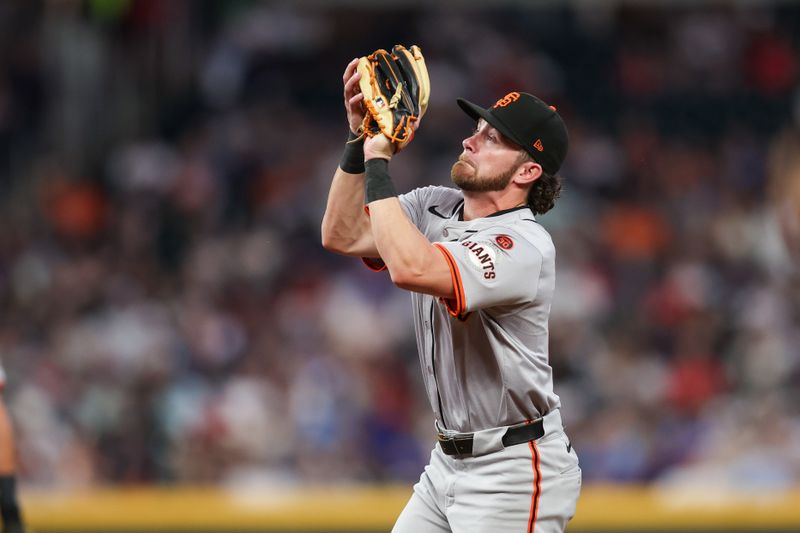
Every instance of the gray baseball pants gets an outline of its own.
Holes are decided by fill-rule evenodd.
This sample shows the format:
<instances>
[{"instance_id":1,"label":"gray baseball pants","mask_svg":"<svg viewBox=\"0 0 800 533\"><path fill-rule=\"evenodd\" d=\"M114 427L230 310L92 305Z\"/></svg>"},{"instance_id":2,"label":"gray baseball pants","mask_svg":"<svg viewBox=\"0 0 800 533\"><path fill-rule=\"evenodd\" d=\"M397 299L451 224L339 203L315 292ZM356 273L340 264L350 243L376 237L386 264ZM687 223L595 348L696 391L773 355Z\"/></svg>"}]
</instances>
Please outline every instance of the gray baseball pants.
<instances>
[{"instance_id":1,"label":"gray baseball pants","mask_svg":"<svg viewBox=\"0 0 800 533\"><path fill-rule=\"evenodd\" d=\"M507 532L530 533L562 533L575 512L581 485L581 470L578 463L578 458L561 426L561 421L556 410L555 415L545 417L545 435L537 440L511 446L478 456L449 456L443 453L438 443L433 449L430 460L414 489L413 494L397 521L391 533L488 533Z\"/></svg>"}]
</instances>

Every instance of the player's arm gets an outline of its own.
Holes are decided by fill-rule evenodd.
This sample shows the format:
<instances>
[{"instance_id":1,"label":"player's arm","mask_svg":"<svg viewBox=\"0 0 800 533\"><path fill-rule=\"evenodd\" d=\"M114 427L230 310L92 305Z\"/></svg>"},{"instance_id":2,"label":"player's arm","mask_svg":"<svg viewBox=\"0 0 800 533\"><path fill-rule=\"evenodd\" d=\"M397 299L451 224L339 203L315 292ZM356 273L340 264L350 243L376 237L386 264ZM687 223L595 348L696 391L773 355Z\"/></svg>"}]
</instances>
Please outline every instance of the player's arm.
<instances>
[{"instance_id":1,"label":"player's arm","mask_svg":"<svg viewBox=\"0 0 800 533\"><path fill-rule=\"evenodd\" d=\"M363 195L363 175L351 175L338 168L332 181L321 229L322 243L323 247L330 251L340 254L361 257L379 257L371 231L369 219L364 212Z\"/></svg>"},{"instance_id":2,"label":"player's arm","mask_svg":"<svg viewBox=\"0 0 800 533\"><path fill-rule=\"evenodd\" d=\"M444 253L428 240L409 219L393 191L388 173L388 161L391 157L392 148L388 140L382 135L365 140L365 156L367 160L367 197L372 234L378 253L385 264L395 285L406 290L430 294L446 298L453 298L455 293L451 270ZM390 191L380 192L384 187L390 187Z\"/></svg>"},{"instance_id":3,"label":"player's arm","mask_svg":"<svg viewBox=\"0 0 800 533\"><path fill-rule=\"evenodd\" d=\"M410 221L401 206L397 196L375 201L369 204L372 233L378 252L386 266L395 285L406 290L430 294L446 298L454 298L455 294L451 271L443 252L430 242Z\"/></svg>"},{"instance_id":4,"label":"player's arm","mask_svg":"<svg viewBox=\"0 0 800 533\"><path fill-rule=\"evenodd\" d=\"M15 453L13 429L2 397L0 397L0 477L15 473Z\"/></svg>"},{"instance_id":5,"label":"player's arm","mask_svg":"<svg viewBox=\"0 0 800 533\"><path fill-rule=\"evenodd\" d=\"M17 501L16 482L15 440L10 418L7 412L4 401L0 395L0 512L4 531L23 532L21 515Z\"/></svg>"},{"instance_id":6,"label":"player's arm","mask_svg":"<svg viewBox=\"0 0 800 533\"><path fill-rule=\"evenodd\" d=\"M364 211L363 204L364 169L363 140L354 142L352 132L357 131L364 117L362 106L363 95L358 91L360 74L356 70L358 60L355 59L348 64L343 76L344 90L344 102L351 133L351 141L347 144L341 161L334 175L330 189L321 229L322 244L326 249L340 254L364 257L377 257L378 253L373 239L369 220Z\"/></svg>"}]
</instances>

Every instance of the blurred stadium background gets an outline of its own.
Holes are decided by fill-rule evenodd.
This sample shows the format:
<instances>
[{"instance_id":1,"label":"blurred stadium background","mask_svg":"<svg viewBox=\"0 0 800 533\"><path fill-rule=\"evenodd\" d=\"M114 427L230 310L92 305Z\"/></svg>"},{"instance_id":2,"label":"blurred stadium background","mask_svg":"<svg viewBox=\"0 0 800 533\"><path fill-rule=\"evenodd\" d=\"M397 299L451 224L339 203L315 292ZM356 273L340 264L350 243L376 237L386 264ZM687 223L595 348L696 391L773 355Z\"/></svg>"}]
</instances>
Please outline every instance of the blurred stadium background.
<instances>
[{"instance_id":1,"label":"blurred stadium background","mask_svg":"<svg viewBox=\"0 0 800 533\"><path fill-rule=\"evenodd\" d=\"M542 219L558 249L558 288L551 321L551 356L566 423L583 466L585 490L571 531L800 531L800 273L800 4L793 2L584 1L560 2L441 2L134 0L54 1L2 0L0 8L0 353L9 377L5 395L17 426L23 509L34 531L389 531L432 447L432 416L422 394L407 295L353 260L327 254L318 243L327 187L347 133L340 93L342 72L349 59L397 42L422 46L432 78L432 104L413 145L392 164L399 190L449 182L449 167L472 125L453 103L458 95L487 105L509 90L524 88L557 105L571 129L571 152L565 167L566 189L556 209Z\"/></svg>"}]
</instances>

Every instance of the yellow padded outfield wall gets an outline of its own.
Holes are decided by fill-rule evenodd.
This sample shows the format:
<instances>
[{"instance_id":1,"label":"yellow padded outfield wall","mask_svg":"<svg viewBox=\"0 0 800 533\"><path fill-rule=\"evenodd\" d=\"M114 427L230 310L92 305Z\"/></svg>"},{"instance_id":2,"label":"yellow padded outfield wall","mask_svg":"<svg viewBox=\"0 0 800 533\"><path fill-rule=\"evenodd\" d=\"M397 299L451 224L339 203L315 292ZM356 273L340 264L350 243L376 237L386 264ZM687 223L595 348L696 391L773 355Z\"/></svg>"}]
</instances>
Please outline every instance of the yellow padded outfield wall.
<instances>
[{"instance_id":1,"label":"yellow padded outfield wall","mask_svg":"<svg viewBox=\"0 0 800 533\"><path fill-rule=\"evenodd\" d=\"M410 487L330 486L228 491L217 488L123 488L62 492L24 491L22 499L27 520L35 532L60 531L88 532L97 531L283 531L388 531L410 494ZM742 493L705 489L675 491L625 486L585 486L576 516L568 531L800 531L800 490Z\"/></svg>"}]
</instances>

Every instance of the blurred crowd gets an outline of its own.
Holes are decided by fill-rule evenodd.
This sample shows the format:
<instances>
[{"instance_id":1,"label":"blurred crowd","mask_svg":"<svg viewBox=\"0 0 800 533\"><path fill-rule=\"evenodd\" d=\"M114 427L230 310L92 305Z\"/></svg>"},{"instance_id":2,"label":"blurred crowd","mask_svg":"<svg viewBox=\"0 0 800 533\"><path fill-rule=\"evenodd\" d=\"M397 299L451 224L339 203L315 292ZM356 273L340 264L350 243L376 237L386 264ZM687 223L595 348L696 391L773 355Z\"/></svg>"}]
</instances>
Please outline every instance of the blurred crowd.
<instances>
[{"instance_id":1,"label":"blurred crowd","mask_svg":"<svg viewBox=\"0 0 800 533\"><path fill-rule=\"evenodd\" d=\"M280 484L302 482L411 482L417 478L433 444L433 419L421 386L408 295L355 260L324 252L318 240L327 189L347 135L340 76L350 59L398 43L421 45L432 81L431 105L413 144L391 164L399 190L449 182L449 169L473 125L454 103L459 95L487 106L511 89L531 91L559 108L571 131L571 150L564 168L565 189L554 210L539 219L556 241L558 282L551 320L550 356L568 430L581 459L585 481L715 485L736 488L786 487L800 483L800 260L800 4L790 3L593 2L422 7L422 3L375 4L300 2L105 0L35 2L14 0L0 3L0 353L8 378L5 396L16 423L23 486L66 487L119 483Z\"/></svg>"}]
</instances>

